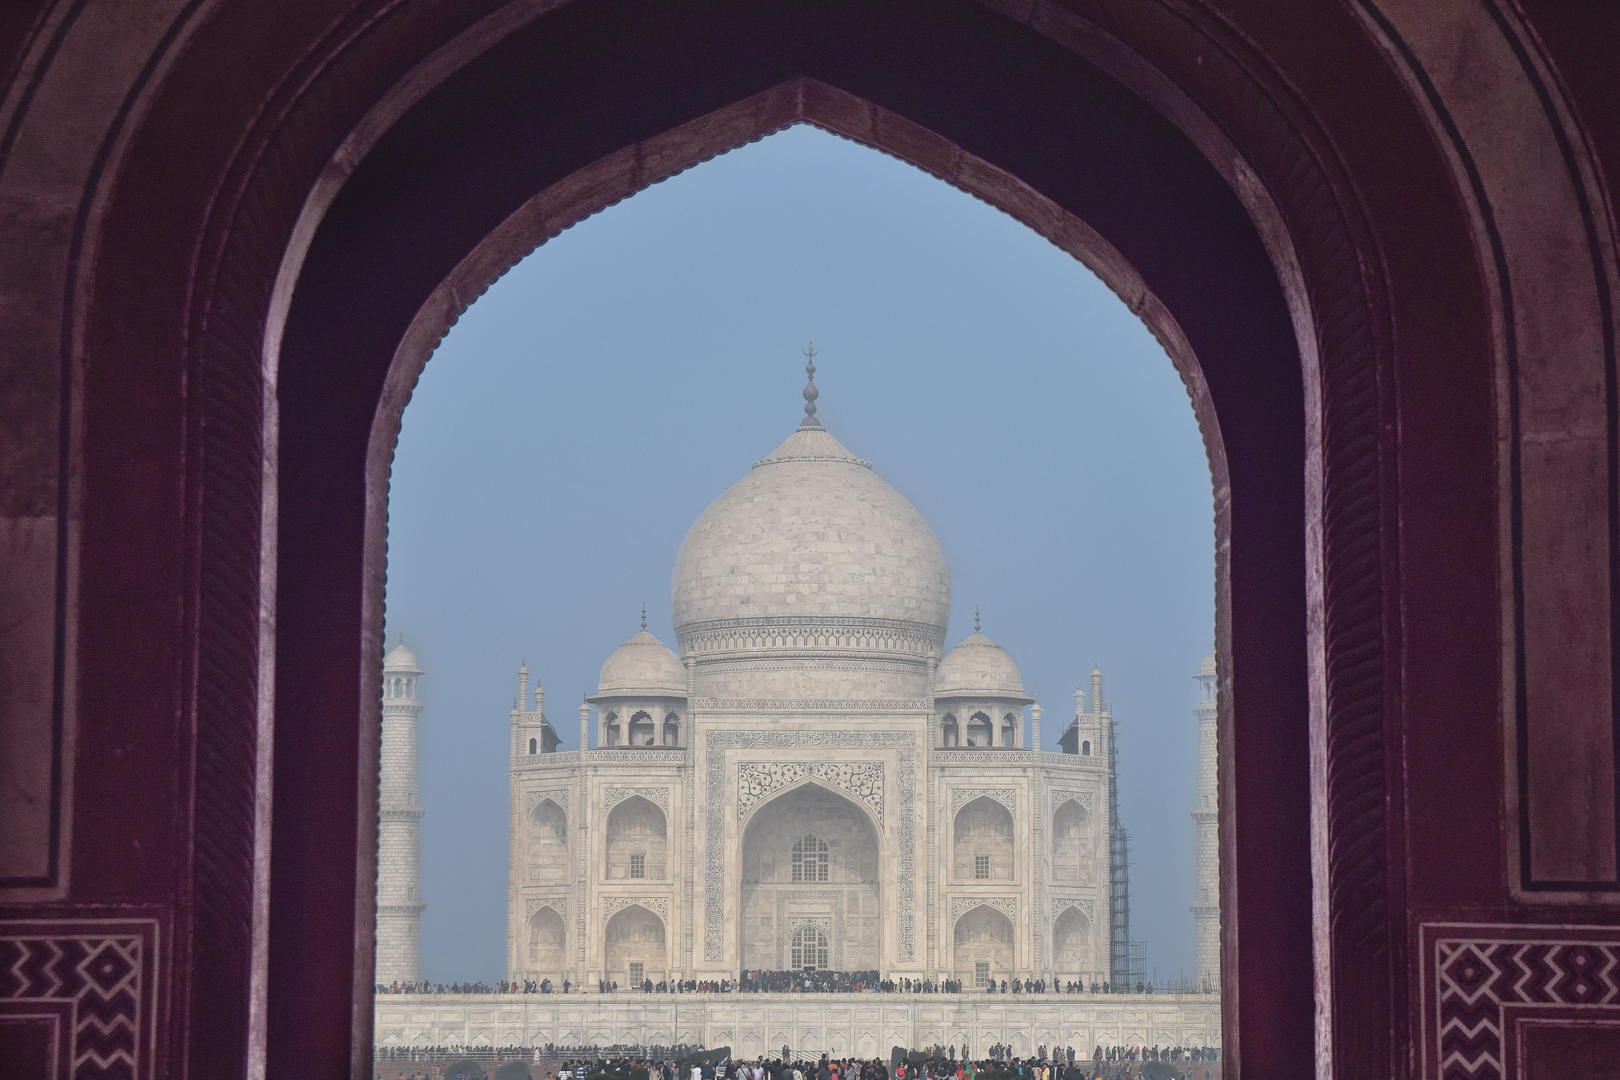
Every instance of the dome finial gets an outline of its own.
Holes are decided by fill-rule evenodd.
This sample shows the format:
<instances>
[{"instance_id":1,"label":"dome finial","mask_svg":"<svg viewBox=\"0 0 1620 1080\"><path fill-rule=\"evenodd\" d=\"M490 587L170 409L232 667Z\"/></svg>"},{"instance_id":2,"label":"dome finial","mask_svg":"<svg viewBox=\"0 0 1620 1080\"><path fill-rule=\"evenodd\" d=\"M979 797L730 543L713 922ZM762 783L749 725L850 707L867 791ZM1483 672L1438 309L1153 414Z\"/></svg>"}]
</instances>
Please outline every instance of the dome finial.
<instances>
[{"instance_id":1,"label":"dome finial","mask_svg":"<svg viewBox=\"0 0 1620 1080\"><path fill-rule=\"evenodd\" d=\"M805 420L801 422L801 427L820 427L819 421L814 418L817 410L815 403L820 394L814 383L814 376L816 369L812 359L817 354L812 342L807 344L804 354L808 360L805 369L807 376L807 385L802 394L806 403L804 407L806 416Z\"/></svg>"},{"instance_id":2,"label":"dome finial","mask_svg":"<svg viewBox=\"0 0 1620 1080\"><path fill-rule=\"evenodd\" d=\"M975 610L975 633L980 632L980 614L979 607L976 603Z\"/></svg>"},{"instance_id":3,"label":"dome finial","mask_svg":"<svg viewBox=\"0 0 1620 1080\"><path fill-rule=\"evenodd\" d=\"M647 626L647 621L646 606L643 602L641 609L641 630L646 632Z\"/></svg>"}]
</instances>

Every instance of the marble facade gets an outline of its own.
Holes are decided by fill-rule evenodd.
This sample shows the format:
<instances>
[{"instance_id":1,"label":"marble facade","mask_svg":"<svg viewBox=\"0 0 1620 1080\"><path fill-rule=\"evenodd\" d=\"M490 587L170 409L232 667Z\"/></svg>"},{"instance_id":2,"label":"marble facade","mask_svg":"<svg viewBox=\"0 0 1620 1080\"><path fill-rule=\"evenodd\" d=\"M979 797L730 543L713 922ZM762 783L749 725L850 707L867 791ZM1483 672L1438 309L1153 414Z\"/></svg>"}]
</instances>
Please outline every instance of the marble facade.
<instances>
[{"instance_id":1,"label":"marble facade","mask_svg":"<svg viewBox=\"0 0 1620 1080\"><path fill-rule=\"evenodd\" d=\"M978 631L953 649L944 648L951 589L944 555L922 515L815 421L812 384L804 423L702 514L678 552L672 587L676 650L643 629L607 658L597 692L579 709L579 749L562 753L540 689L520 671L520 701L512 714L508 978L597 988L600 983L735 978L740 971L814 967L934 980L1108 980L1108 739L1112 729L1097 677L1089 713L1082 694L1059 753L1040 751L1026 739L1026 712L1039 746L1040 706L1024 690L1013 658Z\"/></svg>"}]
</instances>

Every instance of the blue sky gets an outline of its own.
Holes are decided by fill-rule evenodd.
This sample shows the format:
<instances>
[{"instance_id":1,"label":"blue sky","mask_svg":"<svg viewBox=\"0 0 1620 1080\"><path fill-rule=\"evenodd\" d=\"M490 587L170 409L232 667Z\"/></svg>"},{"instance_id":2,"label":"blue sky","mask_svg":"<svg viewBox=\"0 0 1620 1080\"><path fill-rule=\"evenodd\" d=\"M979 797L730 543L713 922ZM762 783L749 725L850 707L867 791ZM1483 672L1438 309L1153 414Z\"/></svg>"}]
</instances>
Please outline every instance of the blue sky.
<instances>
[{"instance_id":1,"label":"blue sky","mask_svg":"<svg viewBox=\"0 0 1620 1080\"><path fill-rule=\"evenodd\" d=\"M791 432L801 417L805 342L817 346L818 418L928 518L951 565L954 603L948 646L970 634L977 603L985 633L1009 650L1044 707L1047 749L1073 712L1073 689L1097 660L1120 732L1122 819L1133 834L1132 927L1162 979L1193 971L1194 672L1212 645L1214 518L1208 462L1183 385L1152 335L1089 270L1011 218L895 159L802 125L701 164L576 225L522 260L469 309L436 351L405 413L391 486L387 610L390 648L401 631L426 670L421 744L423 977L438 981L497 980L504 974L508 719L520 660L536 673L565 749L577 745L577 707L610 651L637 631L644 601L652 633L670 644L670 573L680 540L704 507Z\"/></svg>"}]
</instances>

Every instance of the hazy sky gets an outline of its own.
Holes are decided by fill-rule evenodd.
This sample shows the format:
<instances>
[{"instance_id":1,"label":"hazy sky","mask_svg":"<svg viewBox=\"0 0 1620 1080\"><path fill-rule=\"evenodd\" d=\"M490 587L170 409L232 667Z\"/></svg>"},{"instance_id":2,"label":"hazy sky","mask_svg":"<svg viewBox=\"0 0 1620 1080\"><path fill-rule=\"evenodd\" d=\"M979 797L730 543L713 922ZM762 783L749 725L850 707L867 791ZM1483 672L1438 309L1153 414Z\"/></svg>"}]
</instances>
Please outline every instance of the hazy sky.
<instances>
[{"instance_id":1,"label":"hazy sky","mask_svg":"<svg viewBox=\"0 0 1620 1080\"><path fill-rule=\"evenodd\" d=\"M803 125L704 163L582 222L528 256L473 305L436 351L406 412L392 482L387 603L390 648L401 631L426 670L420 763L423 978L496 981L505 974L509 715L522 659L546 688L546 712L569 750L577 744L577 708L609 652L637 631L643 601L652 632L671 646L670 573L680 540L705 506L790 433L802 417L803 346L815 340L820 421L925 514L951 566L954 605L948 648L970 633L977 603L986 634L1010 651L1043 706L1047 749L1073 714L1073 689L1099 660L1120 734L1122 819L1133 834L1132 927L1162 979L1193 972L1194 675L1213 638L1213 515L1208 463L1187 396L1169 360L1137 319L1083 266L1014 220L900 161Z\"/></svg>"}]
</instances>

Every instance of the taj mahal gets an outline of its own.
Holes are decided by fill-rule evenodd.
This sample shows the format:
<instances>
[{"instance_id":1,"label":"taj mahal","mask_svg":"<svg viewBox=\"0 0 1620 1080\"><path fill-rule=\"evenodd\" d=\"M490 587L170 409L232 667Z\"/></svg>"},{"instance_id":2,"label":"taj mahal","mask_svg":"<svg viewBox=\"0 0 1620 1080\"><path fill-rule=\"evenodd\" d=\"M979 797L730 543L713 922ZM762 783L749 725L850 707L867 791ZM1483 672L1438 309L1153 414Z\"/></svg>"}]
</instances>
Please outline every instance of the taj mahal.
<instances>
[{"instance_id":1,"label":"taj mahal","mask_svg":"<svg viewBox=\"0 0 1620 1080\"><path fill-rule=\"evenodd\" d=\"M511 983L605 994L594 1013L580 997L514 994L510 1004L377 998L378 1044L433 1040L511 1044L725 1043L756 1054L783 1044L864 1053L936 1042L1009 1043L1219 1045L1219 998L1213 994L1146 998L1095 993L1141 980L1133 961L1117 793L1113 719L1095 666L1084 679L1052 752L1042 750L1042 712L1010 654L980 631L947 648L952 581L939 543L923 515L817 421L813 360L802 423L700 514L676 554L672 583L673 649L643 627L604 660L597 691L578 707L578 750L564 752L542 688L521 668L511 721L506 977ZM421 708L417 659L401 643L384 662L377 982L417 979L416 726ZM748 1018L735 1010L773 995L687 995L637 994L611 992L785 970L851 972L962 989L929 998L939 1017L851 1009L847 995L796 995L791 1019ZM1197 675L1199 728L1197 978L1206 992L1218 988L1214 656ZM985 989L1016 981L1082 988L1080 995L985 998Z\"/></svg>"}]
</instances>

